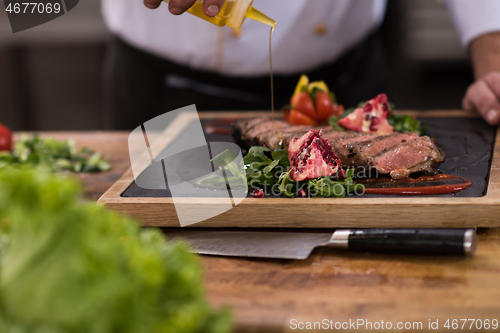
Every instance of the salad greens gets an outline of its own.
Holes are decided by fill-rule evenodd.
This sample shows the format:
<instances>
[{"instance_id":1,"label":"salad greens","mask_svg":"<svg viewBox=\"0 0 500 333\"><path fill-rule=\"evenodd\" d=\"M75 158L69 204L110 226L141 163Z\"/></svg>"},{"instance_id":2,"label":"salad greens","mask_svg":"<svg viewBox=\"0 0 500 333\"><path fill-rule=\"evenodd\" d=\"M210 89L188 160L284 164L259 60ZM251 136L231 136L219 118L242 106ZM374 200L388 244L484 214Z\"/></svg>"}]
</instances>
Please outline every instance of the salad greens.
<instances>
[{"instance_id":1,"label":"salad greens","mask_svg":"<svg viewBox=\"0 0 500 333\"><path fill-rule=\"evenodd\" d=\"M283 173L287 172L290 166L287 155L289 153L284 149L278 149L271 153L271 159L265 153L270 151L268 148L260 146L252 146L243 160L245 165L247 180L249 186L262 186L264 185L271 186L277 183Z\"/></svg>"},{"instance_id":2,"label":"salad greens","mask_svg":"<svg viewBox=\"0 0 500 333\"><path fill-rule=\"evenodd\" d=\"M359 195L364 194L364 185L360 184L355 184L352 178L354 174L354 168L347 170L344 180L340 180L338 176L328 177L321 177L316 179L300 182L296 182L291 179L289 172L283 173L278 180L280 192L284 195L292 198L296 196L299 191L303 190L304 196L317 197L333 197L342 198L347 195L355 193Z\"/></svg>"},{"instance_id":3,"label":"salad greens","mask_svg":"<svg viewBox=\"0 0 500 333\"><path fill-rule=\"evenodd\" d=\"M285 196L292 198L298 195L302 196L321 197L344 197L348 194L357 193L364 193L364 186L360 184L355 184L352 178L354 174L354 169L350 169L345 172L345 177L341 180L338 175L327 177L321 177L317 179L299 182L293 181L288 170L290 166L287 155L289 153L284 149L278 149L271 153L271 159L265 154L271 151L268 148L260 146L253 146L249 151L244 160L247 175L248 185L254 187L270 186L273 190L277 188L279 192Z\"/></svg>"},{"instance_id":4,"label":"salad greens","mask_svg":"<svg viewBox=\"0 0 500 333\"><path fill-rule=\"evenodd\" d=\"M262 188L270 188L274 194L280 194L292 198L296 196L327 197L343 197L353 193L364 194L364 186L360 184L355 184L353 180L354 173L354 169L347 170L342 180L337 175L329 177L322 177L313 180L298 182L292 180L289 172L290 164L288 160L288 152L284 149L277 149L271 153L268 148L261 146L252 146L242 161L242 164L239 169L234 161L235 157L228 149L215 157L211 161L222 169L228 171L232 176L226 175L227 180L233 189L240 185L254 190ZM226 187L226 179L218 175L210 175L197 182L197 186L210 187ZM245 174L240 171L243 170Z\"/></svg>"},{"instance_id":5,"label":"salad greens","mask_svg":"<svg viewBox=\"0 0 500 333\"><path fill-rule=\"evenodd\" d=\"M419 135L425 135L428 130L428 126L424 125L422 126L420 121L416 120L416 118L410 115L406 114L396 115L398 114L391 113L387 119L390 125L393 126L394 131L400 132L402 133L408 131L413 132Z\"/></svg>"},{"instance_id":6,"label":"salad greens","mask_svg":"<svg viewBox=\"0 0 500 333\"><path fill-rule=\"evenodd\" d=\"M54 171L60 171L67 170L73 172L91 172L108 171L111 167L109 162L103 159L99 153L96 153L89 148L76 149L76 144L74 140L59 141L53 138L40 139L37 135L30 137L27 135L22 135L20 139L15 144L12 152L4 151L0 152L0 167L7 165L31 165L35 166L42 165L46 165Z\"/></svg>"},{"instance_id":7,"label":"salad greens","mask_svg":"<svg viewBox=\"0 0 500 333\"><path fill-rule=\"evenodd\" d=\"M52 173L47 169L21 166L17 168L7 167L0 169L0 331L8 333L74 333L85 332L103 333L206 332L211 333L228 332L232 329L228 311L214 312L204 299L200 266L195 255L188 253L186 246L178 242L167 242L159 230L151 229L143 230L132 220L90 203L82 203L79 198L80 187L74 180Z\"/></svg>"},{"instance_id":8,"label":"salad greens","mask_svg":"<svg viewBox=\"0 0 500 333\"><path fill-rule=\"evenodd\" d=\"M234 161L236 156L228 149L218 155L214 157L211 161L213 164L218 166L224 172L228 171L231 175L225 173L223 177L215 174L205 177L197 182L196 185L198 186L210 188L227 188L226 181L230 184L232 188L240 186L247 187L247 180L245 174L244 175L243 161L241 161L241 165L239 167Z\"/></svg>"}]
</instances>

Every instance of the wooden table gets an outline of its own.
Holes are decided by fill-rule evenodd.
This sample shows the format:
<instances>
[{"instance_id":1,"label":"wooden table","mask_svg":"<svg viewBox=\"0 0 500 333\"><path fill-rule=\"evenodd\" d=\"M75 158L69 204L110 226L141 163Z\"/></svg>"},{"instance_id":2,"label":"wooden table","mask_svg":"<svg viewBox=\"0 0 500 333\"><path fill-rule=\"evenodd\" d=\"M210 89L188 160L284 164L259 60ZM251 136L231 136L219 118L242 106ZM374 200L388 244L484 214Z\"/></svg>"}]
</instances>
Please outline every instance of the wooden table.
<instances>
[{"instance_id":1,"label":"wooden table","mask_svg":"<svg viewBox=\"0 0 500 333\"><path fill-rule=\"evenodd\" d=\"M374 325L391 322L394 329L399 322L406 323L421 322L423 330L427 332L429 321L439 320L439 331L457 331L443 327L447 320L458 319L459 329L463 323L459 319L500 319L500 229L478 229L478 248L475 258L420 257L358 254L318 248L307 261L243 259L200 256L205 272L206 288L209 300L215 306L229 305L234 311L237 332L275 332L292 331L290 321L295 318L299 322L330 320L341 323L359 320L369 321ZM127 147L127 133L95 132L79 133L44 133L59 138L74 138L80 146L88 146L102 152L111 161L113 170L99 174L84 174L80 176L85 186L85 197L96 201L129 167ZM464 330L470 331L470 320ZM496 330L490 329L486 331L499 332L500 327Z\"/></svg>"}]
</instances>

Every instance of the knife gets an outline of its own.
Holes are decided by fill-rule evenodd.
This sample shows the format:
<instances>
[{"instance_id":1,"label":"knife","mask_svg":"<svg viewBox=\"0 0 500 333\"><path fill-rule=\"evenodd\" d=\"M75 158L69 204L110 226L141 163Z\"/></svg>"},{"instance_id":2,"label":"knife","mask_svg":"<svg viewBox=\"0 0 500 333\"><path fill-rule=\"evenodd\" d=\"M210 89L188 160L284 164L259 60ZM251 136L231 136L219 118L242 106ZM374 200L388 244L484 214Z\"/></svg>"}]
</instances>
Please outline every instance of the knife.
<instances>
[{"instance_id":1,"label":"knife","mask_svg":"<svg viewBox=\"0 0 500 333\"><path fill-rule=\"evenodd\" d=\"M327 247L362 252L421 255L433 255L474 256L476 248L476 229L339 229L335 231L316 230L300 231L262 230L217 230L188 228L190 229L163 229L166 236L171 239L181 239L189 245L194 253L211 255L245 257L288 259L306 259L316 247Z\"/></svg>"}]
</instances>

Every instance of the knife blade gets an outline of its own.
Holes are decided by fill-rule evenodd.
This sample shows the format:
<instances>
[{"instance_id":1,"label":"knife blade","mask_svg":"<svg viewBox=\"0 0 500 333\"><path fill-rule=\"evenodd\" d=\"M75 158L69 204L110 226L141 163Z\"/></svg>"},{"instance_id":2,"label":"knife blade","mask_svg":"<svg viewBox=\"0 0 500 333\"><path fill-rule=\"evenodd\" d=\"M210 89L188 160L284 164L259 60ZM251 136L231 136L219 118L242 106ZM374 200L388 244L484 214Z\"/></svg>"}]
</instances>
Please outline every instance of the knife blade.
<instances>
[{"instance_id":1,"label":"knife blade","mask_svg":"<svg viewBox=\"0 0 500 333\"><path fill-rule=\"evenodd\" d=\"M316 247L328 247L363 252L404 254L421 255L441 255L474 256L476 247L476 231L472 229L340 229L333 231L322 230L294 231L266 230L217 230L188 228L190 229L165 229L164 232L169 239L181 239L189 245L194 253L211 255L245 257L306 260Z\"/></svg>"}]
</instances>

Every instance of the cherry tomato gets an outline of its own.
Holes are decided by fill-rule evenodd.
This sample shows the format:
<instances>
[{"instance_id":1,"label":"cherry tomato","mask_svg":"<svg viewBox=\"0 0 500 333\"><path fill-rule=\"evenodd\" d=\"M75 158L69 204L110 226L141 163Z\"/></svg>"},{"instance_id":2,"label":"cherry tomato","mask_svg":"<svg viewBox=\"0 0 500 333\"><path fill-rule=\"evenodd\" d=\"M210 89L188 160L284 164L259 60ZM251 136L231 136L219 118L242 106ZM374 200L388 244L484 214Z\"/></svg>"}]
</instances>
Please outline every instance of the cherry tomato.
<instances>
[{"instance_id":1,"label":"cherry tomato","mask_svg":"<svg viewBox=\"0 0 500 333\"><path fill-rule=\"evenodd\" d=\"M293 101L292 107L296 110L310 118L316 121L317 117L317 116L315 108L311 98L308 92L304 91L298 95L294 98L292 98L292 103Z\"/></svg>"},{"instance_id":2,"label":"cherry tomato","mask_svg":"<svg viewBox=\"0 0 500 333\"><path fill-rule=\"evenodd\" d=\"M288 117L288 122L293 125L307 125L316 126L317 124L315 120L300 112L294 109L293 109L291 110L290 110L287 119Z\"/></svg>"},{"instance_id":3,"label":"cherry tomato","mask_svg":"<svg viewBox=\"0 0 500 333\"><path fill-rule=\"evenodd\" d=\"M334 112L333 110L333 115L336 116L341 116L345 111L344 106L341 104L333 104Z\"/></svg>"},{"instance_id":4,"label":"cherry tomato","mask_svg":"<svg viewBox=\"0 0 500 333\"><path fill-rule=\"evenodd\" d=\"M289 122L289 118L291 109L287 108L286 107L283 111L283 117L285 122Z\"/></svg>"},{"instance_id":5,"label":"cherry tomato","mask_svg":"<svg viewBox=\"0 0 500 333\"><path fill-rule=\"evenodd\" d=\"M326 122L330 116L334 115L334 108L333 103L330 97L326 92L320 90L316 92L315 102L317 113L317 118L318 122Z\"/></svg>"},{"instance_id":6,"label":"cherry tomato","mask_svg":"<svg viewBox=\"0 0 500 333\"><path fill-rule=\"evenodd\" d=\"M0 125L0 151L11 151L12 149L12 134L10 130L5 126L1 124Z\"/></svg>"}]
</instances>

